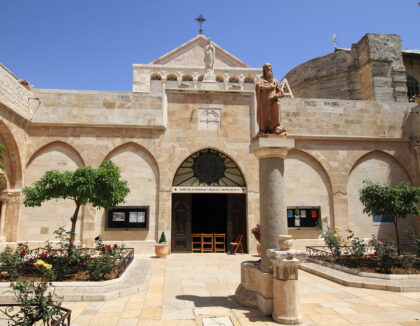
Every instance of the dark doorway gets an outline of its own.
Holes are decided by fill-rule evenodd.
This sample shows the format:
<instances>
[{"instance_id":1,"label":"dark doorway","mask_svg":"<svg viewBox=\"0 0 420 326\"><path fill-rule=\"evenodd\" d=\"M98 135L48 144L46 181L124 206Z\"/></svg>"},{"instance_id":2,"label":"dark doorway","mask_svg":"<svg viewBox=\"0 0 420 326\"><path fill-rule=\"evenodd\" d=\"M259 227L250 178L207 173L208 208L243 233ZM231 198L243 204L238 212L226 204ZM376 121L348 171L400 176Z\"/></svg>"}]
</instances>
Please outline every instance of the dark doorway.
<instances>
[{"instance_id":1,"label":"dark doorway","mask_svg":"<svg viewBox=\"0 0 420 326\"><path fill-rule=\"evenodd\" d=\"M227 194L192 194L192 233L227 233Z\"/></svg>"},{"instance_id":2,"label":"dark doorway","mask_svg":"<svg viewBox=\"0 0 420 326\"><path fill-rule=\"evenodd\" d=\"M243 247L246 252L247 250L246 199L246 194L172 194L172 252L191 252L191 233L226 233L226 250L229 251L229 243L234 241L238 234L243 234Z\"/></svg>"}]
</instances>

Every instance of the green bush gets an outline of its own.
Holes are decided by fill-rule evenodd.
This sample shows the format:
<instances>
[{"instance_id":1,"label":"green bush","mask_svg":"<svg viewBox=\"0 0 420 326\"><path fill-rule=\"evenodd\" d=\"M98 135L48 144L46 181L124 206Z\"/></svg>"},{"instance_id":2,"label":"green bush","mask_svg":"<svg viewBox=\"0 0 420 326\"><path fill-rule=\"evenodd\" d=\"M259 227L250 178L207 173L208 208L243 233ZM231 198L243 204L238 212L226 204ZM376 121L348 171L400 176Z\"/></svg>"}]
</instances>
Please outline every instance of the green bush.
<instances>
[{"instance_id":1,"label":"green bush","mask_svg":"<svg viewBox=\"0 0 420 326\"><path fill-rule=\"evenodd\" d=\"M333 256L337 257L341 255L341 239L339 235L336 231L338 230L338 226L335 227L334 231L330 226L326 225L327 218L328 217L324 216L320 220L318 224L319 229L322 237L323 237L326 244Z\"/></svg>"}]
</instances>

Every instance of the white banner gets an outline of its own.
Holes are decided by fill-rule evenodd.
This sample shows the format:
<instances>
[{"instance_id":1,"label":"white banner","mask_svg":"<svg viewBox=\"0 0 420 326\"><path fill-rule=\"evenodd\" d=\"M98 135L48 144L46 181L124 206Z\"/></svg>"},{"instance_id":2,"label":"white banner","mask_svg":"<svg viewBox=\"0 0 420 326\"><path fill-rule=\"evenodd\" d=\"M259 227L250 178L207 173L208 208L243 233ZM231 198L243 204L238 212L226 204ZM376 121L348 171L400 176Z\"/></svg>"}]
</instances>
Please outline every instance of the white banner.
<instances>
[{"instance_id":1,"label":"white banner","mask_svg":"<svg viewBox=\"0 0 420 326\"><path fill-rule=\"evenodd\" d=\"M172 192L175 193L246 193L246 187L172 187Z\"/></svg>"}]
</instances>

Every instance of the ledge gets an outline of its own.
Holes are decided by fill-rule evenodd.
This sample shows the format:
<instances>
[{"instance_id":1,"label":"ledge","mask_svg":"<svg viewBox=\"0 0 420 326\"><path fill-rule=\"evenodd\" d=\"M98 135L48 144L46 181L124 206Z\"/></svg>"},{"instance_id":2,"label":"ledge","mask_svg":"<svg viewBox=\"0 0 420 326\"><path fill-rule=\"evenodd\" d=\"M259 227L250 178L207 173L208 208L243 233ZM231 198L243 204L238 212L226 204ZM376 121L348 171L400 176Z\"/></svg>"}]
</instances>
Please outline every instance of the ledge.
<instances>
[{"instance_id":1,"label":"ledge","mask_svg":"<svg viewBox=\"0 0 420 326\"><path fill-rule=\"evenodd\" d=\"M121 277L112 280L95 282L91 281L85 282L53 282L56 295L59 296L61 301L106 301L133 294L142 291L146 284L145 280L150 277L149 273L150 269L150 260L135 257L133 261L128 267ZM15 297L10 291L10 282L0 282L0 303L9 303L13 302Z\"/></svg>"},{"instance_id":2,"label":"ledge","mask_svg":"<svg viewBox=\"0 0 420 326\"><path fill-rule=\"evenodd\" d=\"M300 265L300 269L307 272L329 280L342 285L351 287L372 289L396 292L420 292L420 274L409 275L411 274L403 275L398 275L399 277L395 278L396 275L390 275L371 273L361 273L361 276L347 273L330 267L313 263L306 262ZM381 276L391 276L388 279ZM405 278L401 277L405 276Z\"/></svg>"}]
</instances>

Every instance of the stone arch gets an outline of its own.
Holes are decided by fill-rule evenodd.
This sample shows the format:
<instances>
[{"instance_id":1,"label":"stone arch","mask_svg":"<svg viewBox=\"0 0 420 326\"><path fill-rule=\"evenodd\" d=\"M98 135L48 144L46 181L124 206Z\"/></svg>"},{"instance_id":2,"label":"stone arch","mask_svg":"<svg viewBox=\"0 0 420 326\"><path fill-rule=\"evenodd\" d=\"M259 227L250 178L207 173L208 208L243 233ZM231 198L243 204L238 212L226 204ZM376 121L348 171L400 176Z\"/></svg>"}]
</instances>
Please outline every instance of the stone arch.
<instances>
[{"instance_id":1,"label":"stone arch","mask_svg":"<svg viewBox=\"0 0 420 326\"><path fill-rule=\"evenodd\" d=\"M22 161L20 155L18 146L14 137L7 125L0 119L0 139L3 143L1 144L6 148L6 152L2 153L3 161L4 161L6 177L8 188L21 188L23 183L22 176Z\"/></svg>"},{"instance_id":2,"label":"stone arch","mask_svg":"<svg viewBox=\"0 0 420 326\"><path fill-rule=\"evenodd\" d=\"M103 240L115 240L120 241L125 240L129 241L148 240L155 240L158 231L159 201L159 192L160 176L158 164L153 155L145 147L133 142L127 142L115 148L106 155L105 159L111 160L119 167L122 178L127 181L130 191L125 200L120 206L125 206L136 207L145 206L149 207L149 222L147 230L107 230L105 213L102 209L96 216L95 227L96 225L96 233L101 233Z\"/></svg>"},{"instance_id":3,"label":"stone arch","mask_svg":"<svg viewBox=\"0 0 420 326\"><path fill-rule=\"evenodd\" d=\"M179 176L181 172L181 169L187 169L190 165L189 161L195 161L198 156L203 153L205 154L205 152L214 153L217 155L221 154L220 156L224 163L224 164L228 164L230 170L228 174L233 173L237 173L241 176L237 179L235 176L231 181L222 179L225 177L230 178L228 175L220 178L221 182L222 182L221 186L228 186L223 183L229 184L229 186L235 186L246 187L247 185L246 179L243 171L240 166L230 155L219 149L214 147L205 147L194 151L186 158L181 162L176 165L176 170L174 174L173 172L172 186L182 186L176 180L177 176ZM194 173L193 171L189 171L189 173ZM209 184L213 186L213 183ZM237 172L234 171L237 169ZM242 179L242 182L239 180Z\"/></svg>"},{"instance_id":4,"label":"stone arch","mask_svg":"<svg viewBox=\"0 0 420 326\"><path fill-rule=\"evenodd\" d=\"M161 81L162 79L162 78L161 74L157 73L153 73L152 75L151 73L150 80L156 80Z\"/></svg>"},{"instance_id":5,"label":"stone arch","mask_svg":"<svg viewBox=\"0 0 420 326\"><path fill-rule=\"evenodd\" d=\"M192 82L193 80L193 76L190 74L184 74L182 77L182 81L185 82Z\"/></svg>"},{"instance_id":6,"label":"stone arch","mask_svg":"<svg viewBox=\"0 0 420 326\"><path fill-rule=\"evenodd\" d=\"M229 83L232 84L239 84L240 82L240 78L236 76L230 76L229 79Z\"/></svg>"},{"instance_id":7,"label":"stone arch","mask_svg":"<svg viewBox=\"0 0 420 326\"><path fill-rule=\"evenodd\" d=\"M359 198L359 192L363 185L363 180L368 180L376 182L395 185L402 181L408 181L412 183L411 177L405 167L394 156L382 151L375 150L364 154L356 161L350 170L347 182L348 210L349 226L358 236L367 237L374 233L377 237L391 239L394 237L394 229L392 225L374 225L372 218L363 212L363 206ZM415 220L410 217L399 222L401 229L407 228L415 224Z\"/></svg>"},{"instance_id":8,"label":"stone arch","mask_svg":"<svg viewBox=\"0 0 420 326\"><path fill-rule=\"evenodd\" d=\"M55 238L53 232L61 226L68 230L71 226L70 218L74 212L75 204L71 199L61 200L52 200L45 202L39 207L22 207L18 230L18 239L24 239L31 242L43 241ZM28 161L25 170L25 186L29 186L34 182L38 180L44 175L46 171L54 169L61 172L68 171L73 171L78 168L86 166L84 161L78 151L68 144L61 141L54 141L42 147L36 151ZM82 235L82 218L83 212L80 212L76 229L76 234L79 239Z\"/></svg>"},{"instance_id":9,"label":"stone arch","mask_svg":"<svg viewBox=\"0 0 420 326\"><path fill-rule=\"evenodd\" d=\"M85 164L84 160L79 152L71 145L62 141L54 141L44 145L34 152L29 159L26 164L25 168L28 168L29 166L32 162L34 160L40 155L46 151L49 151L55 148L56 149L62 152L66 151L65 150L70 152L74 154L74 158L75 162L78 161L77 165L84 168Z\"/></svg>"},{"instance_id":10,"label":"stone arch","mask_svg":"<svg viewBox=\"0 0 420 326\"><path fill-rule=\"evenodd\" d=\"M311 206L321 208L321 215L326 215L329 219L329 224L334 225L335 223L331 181L329 176L323 165L312 155L302 150L292 149L288 154L285 160L285 173L284 177L286 198L286 205L290 207ZM288 232L295 233L295 237L318 238L318 230L304 231L307 233L299 236L299 232L294 232L292 229Z\"/></svg>"}]
</instances>

